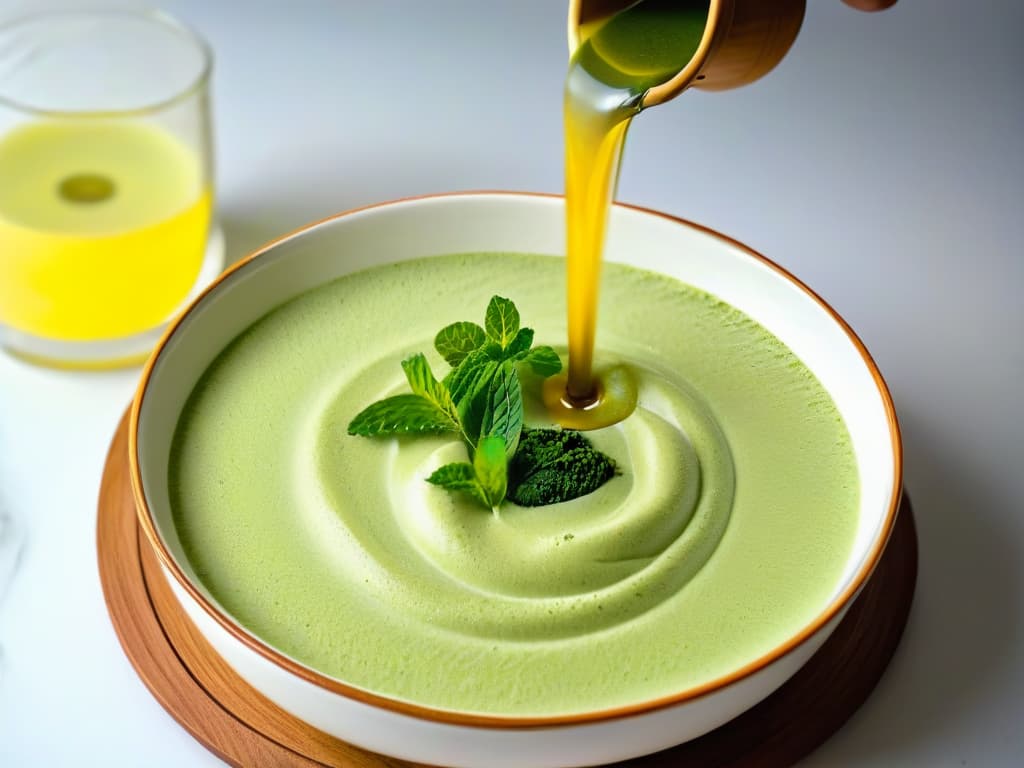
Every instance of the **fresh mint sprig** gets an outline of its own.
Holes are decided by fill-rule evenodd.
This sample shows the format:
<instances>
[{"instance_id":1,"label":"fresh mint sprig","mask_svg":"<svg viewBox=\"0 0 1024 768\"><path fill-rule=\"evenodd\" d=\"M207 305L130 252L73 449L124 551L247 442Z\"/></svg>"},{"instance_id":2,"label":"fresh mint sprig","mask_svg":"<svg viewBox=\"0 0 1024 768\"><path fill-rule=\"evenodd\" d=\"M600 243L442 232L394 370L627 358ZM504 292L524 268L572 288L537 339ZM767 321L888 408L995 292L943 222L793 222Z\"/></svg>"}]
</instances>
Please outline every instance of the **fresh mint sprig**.
<instances>
[{"instance_id":1,"label":"fresh mint sprig","mask_svg":"<svg viewBox=\"0 0 1024 768\"><path fill-rule=\"evenodd\" d=\"M445 464L426 480L449 490L467 492L486 507L496 510L511 490L513 500L532 506L566 500L592 491L614 474L614 462L595 450L579 433L554 430L530 430L530 448L521 456L517 454L524 429L522 389L518 365L528 365L537 376L548 377L561 371L561 360L550 346L533 346L534 330L520 327L520 314L511 300L494 295L486 308L484 326L466 321L449 324L436 335L433 345L453 369L439 382L422 353L414 355L401 362L412 393L396 395L374 403L358 414L348 426L349 435L373 436L457 433L465 443L470 461ZM547 456L561 445L570 449L561 460ZM550 435L576 435L571 445ZM516 469L510 484L510 466ZM543 443L546 453L537 449Z\"/></svg>"}]
</instances>

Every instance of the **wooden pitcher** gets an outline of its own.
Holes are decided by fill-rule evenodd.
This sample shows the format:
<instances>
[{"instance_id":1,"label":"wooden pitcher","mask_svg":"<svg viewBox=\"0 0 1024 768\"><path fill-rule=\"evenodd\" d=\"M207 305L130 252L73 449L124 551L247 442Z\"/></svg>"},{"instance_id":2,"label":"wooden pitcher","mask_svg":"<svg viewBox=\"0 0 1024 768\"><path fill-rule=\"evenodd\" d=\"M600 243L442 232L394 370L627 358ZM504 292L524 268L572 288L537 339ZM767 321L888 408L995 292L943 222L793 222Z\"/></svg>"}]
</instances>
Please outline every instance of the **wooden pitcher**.
<instances>
[{"instance_id":1,"label":"wooden pitcher","mask_svg":"<svg viewBox=\"0 0 1024 768\"><path fill-rule=\"evenodd\" d=\"M667 101L691 86L705 90L726 90L751 83L771 71L783 58L798 34L805 13L805 0L710 0L707 24L698 49L686 67L669 80L648 90L641 103L646 108ZM582 24L610 16L634 4L637 0L569 0L568 28L570 51L574 51L580 42L580 28Z\"/></svg>"}]
</instances>

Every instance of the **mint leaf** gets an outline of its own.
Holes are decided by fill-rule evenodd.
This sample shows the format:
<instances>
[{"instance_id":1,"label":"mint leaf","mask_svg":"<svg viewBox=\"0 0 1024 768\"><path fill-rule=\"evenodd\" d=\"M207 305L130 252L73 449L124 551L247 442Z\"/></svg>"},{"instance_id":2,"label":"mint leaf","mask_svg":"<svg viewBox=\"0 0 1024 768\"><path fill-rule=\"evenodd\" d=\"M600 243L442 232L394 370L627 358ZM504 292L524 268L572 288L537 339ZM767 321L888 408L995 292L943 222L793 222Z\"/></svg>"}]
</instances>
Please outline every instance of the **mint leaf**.
<instances>
[{"instance_id":1,"label":"mint leaf","mask_svg":"<svg viewBox=\"0 0 1024 768\"><path fill-rule=\"evenodd\" d=\"M500 368L500 364L491 360L486 360L467 373L467 383L457 404L459 418L464 435L467 441L467 446L472 452L479 439L486 434L484 424L488 418L491 405L491 396L492 380Z\"/></svg>"},{"instance_id":2,"label":"mint leaf","mask_svg":"<svg viewBox=\"0 0 1024 768\"><path fill-rule=\"evenodd\" d=\"M430 483L452 489L466 489L469 485L476 484L476 473L473 465L466 462L459 462L444 465L438 469L426 480Z\"/></svg>"},{"instance_id":3,"label":"mint leaf","mask_svg":"<svg viewBox=\"0 0 1024 768\"><path fill-rule=\"evenodd\" d=\"M504 349L498 342L489 342L480 349L487 358L496 362L500 362L504 360L506 356Z\"/></svg>"},{"instance_id":4,"label":"mint leaf","mask_svg":"<svg viewBox=\"0 0 1024 768\"><path fill-rule=\"evenodd\" d=\"M581 433L572 430L530 429L523 431L518 450L509 466L508 499L521 506L540 506L571 500L591 493L613 477L617 467L612 459L595 449Z\"/></svg>"},{"instance_id":5,"label":"mint leaf","mask_svg":"<svg viewBox=\"0 0 1024 768\"><path fill-rule=\"evenodd\" d=\"M507 461L504 440L500 437L492 436L483 438L477 448L473 464L464 462L452 463L442 466L427 479L428 482L450 490L467 492L485 506L492 509L498 507L504 499L507 486Z\"/></svg>"},{"instance_id":6,"label":"mint leaf","mask_svg":"<svg viewBox=\"0 0 1024 768\"><path fill-rule=\"evenodd\" d=\"M520 319L519 312L512 301L498 296L493 296L488 305L485 316L485 329L489 338L500 345L502 349L506 349L515 337L519 329Z\"/></svg>"},{"instance_id":7,"label":"mint leaf","mask_svg":"<svg viewBox=\"0 0 1024 768\"><path fill-rule=\"evenodd\" d=\"M475 323L464 321L451 324L442 329L436 336L434 342L435 348L452 367L458 366L469 353L484 345L487 339L484 329Z\"/></svg>"},{"instance_id":8,"label":"mint leaf","mask_svg":"<svg viewBox=\"0 0 1024 768\"><path fill-rule=\"evenodd\" d=\"M427 478L427 482L454 491L464 491L469 493L476 499L485 506L492 507L488 497L476 476L476 471L473 464L461 462L444 465Z\"/></svg>"},{"instance_id":9,"label":"mint leaf","mask_svg":"<svg viewBox=\"0 0 1024 768\"><path fill-rule=\"evenodd\" d=\"M459 430L459 425L450 415L425 398L415 394L401 394L374 403L358 414L347 427L349 435L374 436L405 434L433 434Z\"/></svg>"},{"instance_id":10,"label":"mint leaf","mask_svg":"<svg viewBox=\"0 0 1024 768\"><path fill-rule=\"evenodd\" d=\"M488 395L489 401L480 429L480 434L486 439L491 436L501 436L508 456L513 456L518 448L523 419L522 390L517 370L513 361L506 361L493 374L490 382Z\"/></svg>"},{"instance_id":11,"label":"mint leaf","mask_svg":"<svg viewBox=\"0 0 1024 768\"><path fill-rule=\"evenodd\" d=\"M459 418L457 410L447 386L435 378L424 355L420 353L403 360L401 364L413 393L422 397L430 402L457 424Z\"/></svg>"},{"instance_id":12,"label":"mint leaf","mask_svg":"<svg viewBox=\"0 0 1024 768\"><path fill-rule=\"evenodd\" d=\"M445 378L443 383L447 386L451 396L457 407L461 405L467 396L474 388L482 370L488 362L494 362L487 345L468 354L457 367L452 370Z\"/></svg>"},{"instance_id":13,"label":"mint leaf","mask_svg":"<svg viewBox=\"0 0 1024 768\"><path fill-rule=\"evenodd\" d=\"M505 351L505 357L510 358L514 358L527 353L532 345L534 336L534 331L529 328L521 328L512 340Z\"/></svg>"},{"instance_id":14,"label":"mint leaf","mask_svg":"<svg viewBox=\"0 0 1024 768\"><path fill-rule=\"evenodd\" d=\"M508 468L507 450L504 439L499 436L487 436L482 439L477 447L473 463L476 479L484 494L489 505L493 509L499 506L506 496Z\"/></svg>"},{"instance_id":15,"label":"mint leaf","mask_svg":"<svg viewBox=\"0 0 1024 768\"><path fill-rule=\"evenodd\" d=\"M543 377L548 377L558 373L562 370L562 363L557 353L549 346L540 346L529 350L520 358L529 364L534 373Z\"/></svg>"}]
</instances>

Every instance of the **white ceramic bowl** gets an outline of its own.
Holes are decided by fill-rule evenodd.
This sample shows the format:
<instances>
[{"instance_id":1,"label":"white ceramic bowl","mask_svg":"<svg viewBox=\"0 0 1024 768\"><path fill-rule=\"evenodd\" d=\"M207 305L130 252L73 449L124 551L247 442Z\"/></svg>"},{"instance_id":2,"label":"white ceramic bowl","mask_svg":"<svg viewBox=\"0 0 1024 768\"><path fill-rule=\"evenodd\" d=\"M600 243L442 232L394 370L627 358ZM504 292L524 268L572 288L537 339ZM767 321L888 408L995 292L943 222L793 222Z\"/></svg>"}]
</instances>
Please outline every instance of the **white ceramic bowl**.
<instances>
[{"instance_id":1,"label":"white ceramic bowl","mask_svg":"<svg viewBox=\"0 0 1024 768\"><path fill-rule=\"evenodd\" d=\"M795 627L788 642L721 679L668 697L614 710L562 717L485 717L428 709L359 690L300 665L262 642L228 616L198 583L184 555L172 521L167 488L168 460L176 421L197 379L230 340L276 305L339 276L383 263L446 253L481 251L560 253L564 250L563 200L558 197L504 193L467 193L403 200L348 212L312 225L272 243L226 273L168 330L143 374L131 415L131 466L140 522L183 609L220 655L255 688L295 716L343 740L380 753L438 765L509 767L589 765L616 761L660 750L696 737L728 721L768 695L803 665L834 629L878 561L893 525L901 487L901 443L887 387L862 344L836 313L796 279L751 250L721 235L660 213L618 205L612 214L606 258L670 275L717 296L748 314L786 343L816 375L833 398L849 429L861 478L860 516L853 549L834 595L807 626Z\"/></svg>"}]
</instances>

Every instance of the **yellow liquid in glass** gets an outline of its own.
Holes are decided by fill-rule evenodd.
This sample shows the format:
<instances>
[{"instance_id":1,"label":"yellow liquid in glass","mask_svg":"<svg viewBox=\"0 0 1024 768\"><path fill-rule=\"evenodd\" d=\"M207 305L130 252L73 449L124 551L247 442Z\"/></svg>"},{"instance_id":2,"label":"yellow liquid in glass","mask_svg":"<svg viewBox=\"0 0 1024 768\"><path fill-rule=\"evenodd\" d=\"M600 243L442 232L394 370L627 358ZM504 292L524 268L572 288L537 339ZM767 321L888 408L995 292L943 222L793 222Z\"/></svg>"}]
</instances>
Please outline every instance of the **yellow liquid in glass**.
<instances>
[{"instance_id":1,"label":"yellow liquid in glass","mask_svg":"<svg viewBox=\"0 0 1024 768\"><path fill-rule=\"evenodd\" d=\"M213 200L200 157L165 131L143 123L83 121L79 122L42 122L21 127L0 139L0 324L38 337L67 341L90 341L128 337L161 325L185 298L195 283L203 260Z\"/></svg>"}]
</instances>

